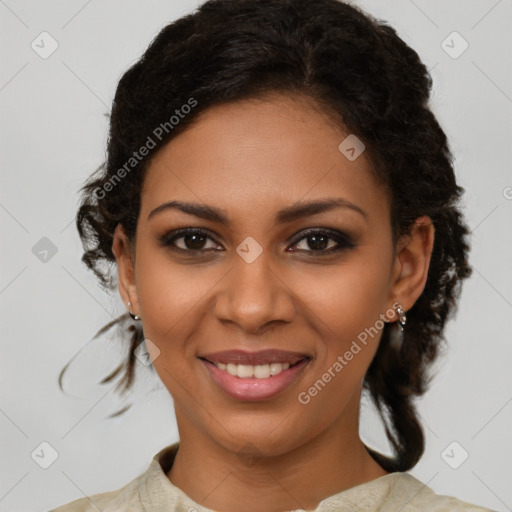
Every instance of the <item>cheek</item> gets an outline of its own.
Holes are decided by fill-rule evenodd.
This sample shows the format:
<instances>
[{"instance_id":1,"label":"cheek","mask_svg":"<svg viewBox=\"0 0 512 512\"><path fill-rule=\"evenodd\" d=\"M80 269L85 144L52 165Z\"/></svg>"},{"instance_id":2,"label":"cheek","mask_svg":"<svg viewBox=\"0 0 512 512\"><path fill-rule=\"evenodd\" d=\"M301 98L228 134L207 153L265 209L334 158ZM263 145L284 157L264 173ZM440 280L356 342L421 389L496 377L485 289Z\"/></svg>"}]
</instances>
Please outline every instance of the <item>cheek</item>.
<instances>
[{"instance_id":1,"label":"cheek","mask_svg":"<svg viewBox=\"0 0 512 512\"><path fill-rule=\"evenodd\" d=\"M388 258L375 256L385 254L373 248L360 251L359 255L347 259L347 264L325 268L323 272L313 271L302 275L302 295L307 298L305 310L312 320L318 341L317 348L317 356L311 377L301 390L305 394L300 402L306 407L311 407L320 414L323 408L330 408L329 404L345 402L359 389L368 368L377 350L384 323L380 316L384 314L389 291L389 271Z\"/></svg>"},{"instance_id":2,"label":"cheek","mask_svg":"<svg viewBox=\"0 0 512 512\"><path fill-rule=\"evenodd\" d=\"M377 350L384 324L380 318L387 295L386 278L379 272L378 265L371 268L367 265L351 265L330 273L324 280L316 280L315 292L309 294L308 303L318 340L317 348L317 356L309 376L298 391L296 398L300 408L307 413L310 420L312 432L320 431L334 420L336 416L352 402L360 391L365 374Z\"/></svg>"},{"instance_id":3,"label":"cheek","mask_svg":"<svg viewBox=\"0 0 512 512\"><path fill-rule=\"evenodd\" d=\"M215 283L214 271L202 270L198 266L173 262L165 249L153 247L148 241L141 241L138 249L135 272L138 300L145 328L148 332L153 331L161 336L166 333L173 337L177 337L176 329L183 331L182 325L186 325L190 318L197 314L197 308L200 308L205 296Z\"/></svg>"},{"instance_id":4,"label":"cheek","mask_svg":"<svg viewBox=\"0 0 512 512\"><path fill-rule=\"evenodd\" d=\"M313 312L318 321L318 325L326 327L326 338L339 337L340 341L355 337L364 329L374 325L380 314L384 313L389 291L389 266L386 258L375 257L370 250L361 250L359 254L352 256L346 263L321 269L317 267L301 273L301 280L300 293L309 310Z\"/></svg>"},{"instance_id":5,"label":"cheek","mask_svg":"<svg viewBox=\"0 0 512 512\"><path fill-rule=\"evenodd\" d=\"M159 349L158 357L153 360L153 365L163 382L172 394L179 393L179 383L186 375L188 369L186 361L194 361L194 349L187 341L197 328L197 316L201 307L201 299L211 286L207 281L194 277L195 273L189 268L171 263L164 251L147 248L141 245L137 256L135 273L138 299L145 337L153 342Z\"/></svg>"}]
</instances>

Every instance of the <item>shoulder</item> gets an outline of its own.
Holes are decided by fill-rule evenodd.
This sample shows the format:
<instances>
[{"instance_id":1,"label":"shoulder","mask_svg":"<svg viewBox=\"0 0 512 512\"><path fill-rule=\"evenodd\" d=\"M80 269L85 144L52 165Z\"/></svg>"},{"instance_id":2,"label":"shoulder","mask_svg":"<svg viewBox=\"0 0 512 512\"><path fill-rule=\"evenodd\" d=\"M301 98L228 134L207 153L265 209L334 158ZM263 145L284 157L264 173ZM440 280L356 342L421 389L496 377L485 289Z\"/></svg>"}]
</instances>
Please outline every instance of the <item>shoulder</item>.
<instances>
[{"instance_id":1,"label":"shoulder","mask_svg":"<svg viewBox=\"0 0 512 512\"><path fill-rule=\"evenodd\" d=\"M132 512L145 511L148 505L163 504L173 501L180 492L166 477L166 473L172 465L179 446L179 441L164 448L154 456L145 473L138 476L123 487L112 491L95 494L78 499L53 509L48 512L99 512L117 512L121 510L128 510Z\"/></svg>"},{"instance_id":2,"label":"shoulder","mask_svg":"<svg viewBox=\"0 0 512 512\"><path fill-rule=\"evenodd\" d=\"M399 501L404 507L402 512L420 512L424 511L435 512L496 512L491 509L463 501L451 496L437 494L429 487L408 473L393 473L387 476L392 482L389 499L390 507L380 509L383 511L390 512Z\"/></svg>"},{"instance_id":3,"label":"shoulder","mask_svg":"<svg viewBox=\"0 0 512 512\"><path fill-rule=\"evenodd\" d=\"M130 511L143 510L139 497L139 487L144 475L140 475L123 487L117 490L96 494L75 500L51 510L48 512L98 512L99 509L103 512L110 512L116 510L126 510L126 506L130 506Z\"/></svg>"}]
</instances>

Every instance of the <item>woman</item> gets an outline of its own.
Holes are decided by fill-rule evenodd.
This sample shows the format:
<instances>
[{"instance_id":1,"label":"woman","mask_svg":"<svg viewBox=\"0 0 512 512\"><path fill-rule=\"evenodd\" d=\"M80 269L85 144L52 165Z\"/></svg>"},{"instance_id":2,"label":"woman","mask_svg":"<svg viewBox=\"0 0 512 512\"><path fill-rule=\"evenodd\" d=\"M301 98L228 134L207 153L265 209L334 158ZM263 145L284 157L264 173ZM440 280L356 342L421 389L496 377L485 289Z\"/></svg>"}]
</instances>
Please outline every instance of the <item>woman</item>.
<instances>
[{"instance_id":1,"label":"woman","mask_svg":"<svg viewBox=\"0 0 512 512\"><path fill-rule=\"evenodd\" d=\"M350 5L336 0L209 0L195 12L163 28L141 59L120 78L112 110L107 162L86 184L76 222L85 248L84 260L105 286L113 286L103 263L116 263L119 292L129 312L100 331L119 323L132 332L122 385L132 385L134 364L146 355L173 398L180 441L160 451L143 474L119 490L91 496L60 507L57 511L113 510L254 512L360 510L490 510L437 494L408 473L423 455L424 437L412 400L426 391L429 367L436 357L446 321L454 311L463 279L469 276L467 229L457 204L464 190L456 184L446 137L428 106L431 78L418 56L388 27ZM386 457L365 446L358 435L359 411L362 390L367 390L381 414L395 457Z\"/></svg>"}]
</instances>

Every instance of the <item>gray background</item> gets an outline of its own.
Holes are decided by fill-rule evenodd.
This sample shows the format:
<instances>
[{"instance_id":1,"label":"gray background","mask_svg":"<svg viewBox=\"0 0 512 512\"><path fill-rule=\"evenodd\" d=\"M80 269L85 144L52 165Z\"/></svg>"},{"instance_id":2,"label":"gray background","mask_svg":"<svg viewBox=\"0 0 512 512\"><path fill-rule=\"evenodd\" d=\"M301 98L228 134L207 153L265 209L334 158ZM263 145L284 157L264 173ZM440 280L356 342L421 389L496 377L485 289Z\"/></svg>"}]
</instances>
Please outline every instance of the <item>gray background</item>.
<instances>
[{"instance_id":1,"label":"gray background","mask_svg":"<svg viewBox=\"0 0 512 512\"><path fill-rule=\"evenodd\" d=\"M143 472L156 452L178 439L171 399L154 375L140 364L140 386L130 398L137 403L123 416L106 421L105 417L123 405L110 385L95 384L118 360L123 351L112 335L91 341L97 330L124 308L117 296L109 298L80 261L81 246L73 221L77 204L77 191L85 178L103 161L107 132L107 117L117 82L163 26L200 4L196 0L137 2L133 0L83 1L0 0L1 65L0 70L1 146L0 220L2 233L0 288L1 319L0 416L1 445L0 502L1 511L42 511L82 496L120 487ZM465 283L458 314L448 327L449 350L437 366L438 373L428 394L418 402L427 437L426 454L411 473L437 491L501 511L512 510L511 470L512 432L512 340L510 322L512 315L512 192L511 153L512 67L510 63L512 0L395 0L391 1L365 0L358 3L379 18L387 20L418 53L431 70L435 84L432 106L451 141L458 179L466 191L467 218L473 232L471 261L475 274ZM361 434L365 441L379 450L387 451L382 428L370 407L363 405ZM33 41L48 51L51 41L40 33L46 31L59 43L56 51L45 60L30 47ZM67 395L56 386L59 370L78 353L64 383ZM39 443L48 442L59 455L46 470L39 465L51 462L51 449ZM465 43L451 32L456 31L470 46L454 59ZM470 457L455 470L462 460L466 450Z\"/></svg>"}]
</instances>

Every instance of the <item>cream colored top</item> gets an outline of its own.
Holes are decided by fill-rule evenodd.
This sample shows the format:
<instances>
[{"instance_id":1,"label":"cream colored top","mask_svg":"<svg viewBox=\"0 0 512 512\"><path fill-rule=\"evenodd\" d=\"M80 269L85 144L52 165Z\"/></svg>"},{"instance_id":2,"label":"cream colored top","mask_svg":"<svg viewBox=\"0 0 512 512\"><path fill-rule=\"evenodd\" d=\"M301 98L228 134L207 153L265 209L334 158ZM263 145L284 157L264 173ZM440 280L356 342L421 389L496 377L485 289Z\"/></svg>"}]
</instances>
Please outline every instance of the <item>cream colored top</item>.
<instances>
[{"instance_id":1,"label":"cream colored top","mask_svg":"<svg viewBox=\"0 0 512 512\"><path fill-rule=\"evenodd\" d=\"M481 507L464 502L452 497L436 495L433 491L410 474L403 472L395 472L343 491L322 500L313 512L417 512L421 511L438 512L495 512L490 509ZM172 465L180 443L175 443L163 449L155 455L146 472L120 489L79 499L52 510L49 512L140 512L214 512L195 502L167 478L166 474ZM306 512L303 508L291 512Z\"/></svg>"}]
</instances>

